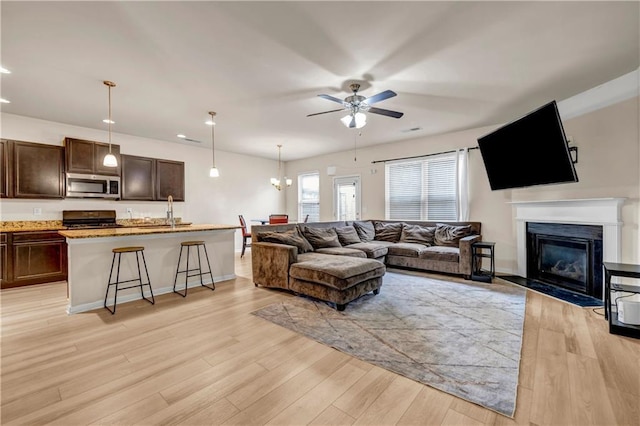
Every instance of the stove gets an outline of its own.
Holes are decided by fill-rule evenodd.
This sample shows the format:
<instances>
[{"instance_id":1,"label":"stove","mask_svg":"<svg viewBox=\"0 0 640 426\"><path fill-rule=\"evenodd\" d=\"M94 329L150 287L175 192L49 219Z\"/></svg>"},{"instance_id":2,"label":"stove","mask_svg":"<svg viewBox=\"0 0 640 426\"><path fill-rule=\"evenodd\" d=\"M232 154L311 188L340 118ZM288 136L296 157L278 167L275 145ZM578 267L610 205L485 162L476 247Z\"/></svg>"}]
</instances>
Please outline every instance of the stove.
<instances>
[{"instance_id":1,"label":"stove","mask_svg":"<svg viewBox=\"0 0 640 426\"><path fill-rule=\"evenodd\" d=\"M115 228L123 226L116 223L116 214L115 210L63 210L63 216L62 225L70 229L92 229Z\"/></svg>"}]
</instances>

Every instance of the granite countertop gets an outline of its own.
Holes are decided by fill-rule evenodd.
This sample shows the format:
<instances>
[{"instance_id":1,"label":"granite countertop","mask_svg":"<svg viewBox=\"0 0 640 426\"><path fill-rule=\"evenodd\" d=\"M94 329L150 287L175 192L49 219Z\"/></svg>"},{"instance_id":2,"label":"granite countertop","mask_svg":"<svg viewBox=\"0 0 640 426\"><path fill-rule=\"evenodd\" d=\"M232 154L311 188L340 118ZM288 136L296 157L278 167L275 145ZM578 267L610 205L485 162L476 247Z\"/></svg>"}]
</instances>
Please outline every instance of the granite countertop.
<instances>
[{"instance_id":1,"label":"granite countertop","mask_svg":"<svg viewBox=\"0 0 640 426\"><path fill-rule=\"evenodd\" d=\"M212 224L180 224L173 228L168 225L146 225L138 227L128 227L101 229L87 229L65 230L60 230L59 234L69 239L90 238L115 237L156 234L161 234L206 231L239 229L240 225Z\"/></svg>"},{"instance_id":2,"label":"granite countertop","mask_svg":"<svg viewBox=\"0 0 640 426\"><path fill-rule=\"evenodd\" d=\"M176 218L176 228L172 229L166 224L166 219L162 218L153 218L149 220L139 219L120 219L116 221L120 228L98 229L70 229L62 225L62 220L22 221L0 221L0 232L22 232L45 231L65 231L80 232L96 234L106 232L110 232L115 235L95 235L99 236L130 235L148 233L179 232L185 232L203 230L194 228L199 226L220 227L215 229L231 229L240 228L239 226L227 225L194 225L190 222L182 222L180 218ZM139 229L132 234L128 233L132 229ZM84 237L68 237L71 238L86 238ZM193 229L188 227L193 225ZM113 232L117 230L117 235Z\"/></svg>"}]
</instances>

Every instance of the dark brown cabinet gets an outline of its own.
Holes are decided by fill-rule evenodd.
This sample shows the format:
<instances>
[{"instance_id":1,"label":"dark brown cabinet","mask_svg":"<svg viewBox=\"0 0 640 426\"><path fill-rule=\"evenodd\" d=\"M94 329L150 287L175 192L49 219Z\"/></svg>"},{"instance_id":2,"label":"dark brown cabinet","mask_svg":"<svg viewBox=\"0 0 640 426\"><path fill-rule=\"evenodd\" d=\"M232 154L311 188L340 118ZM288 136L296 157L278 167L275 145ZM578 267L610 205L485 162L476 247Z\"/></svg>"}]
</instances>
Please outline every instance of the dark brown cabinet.
<instances>
[{"instance_id":1,"label":"dark brown cabinet","mask_svg":"<svg viewBox=\"0 0 640 426\"><path fill-rule=\"evenodd\" d=\"M156 173L155 186L156 190L155 197L156 200L166 201L169 195L172 195L174 201L184 201L184 171L184 162L157 159L156 162Z\"/></svg>"},{"instance_id":2,"label":"dark brown cabinet","mask_svg":"<svg viewBox=\"0 0 640 426\"><path fill-rule=\"evenodd\" d=\"M122 165L122 172L121 181L122 185L121 196L121 200L138 200L153 201L155 193L154 181L155 171L155 160L151 158L127 155L121 155Z\"/></svg>"},{"instance_id":3,"label":"dark brown cabinet","mask_svg":"<svg viewBox=\"0 0 640 426\"><path fill-rule=\"evenodd\" d=\"M6 241L3 254L2 283L1 287L5 288L63 280L67 280L67 247L65 239L55 231L35 231L33 232L17 232L3 234Z\"/></svg>"},{"instance_id":4,"label":"dark brown cabinet","mask_svg":"<svg viewBox=\"0 0 640 426\"><path fill-rule=\"evenodd\" d=\"M121 155L122 163L122 200L162 201L166 201L169 195L173 196L174 201L184 201L184 162L159 159L127 155Z\"/></svg>"},{"instance_id":5,"label":"dark brown cabinet","mask_svg":"<svg viewBox=\"0 0 640 426\"><path fill-rule=\"evenodd\" d=\"M0 167L2 168L0 171L0 198L5 198L9 197L9 190L8 186L9 180L9 161L8 148L9 144L8 141L0 140Z\"/></svg>"},{"instance_id":6,"label":"dark brown cabinet","mask_svg":"<svg viewBox=\"0 0 640 426\"><path fill-rule=\"evenodd\" d=\"M109 144L78 139L70 138L65 138L66 170L70 173L81 173L112 176L120 176L121 167L120 145L111 144L111 152L115 155L118 162L118 167L106 167L102 164L105 156L109 151Z\"/></svg>"},{"instance_id":7,"label":"dark brown cabinet","mask_svg":"<svg viewBox=\"0 0 640 426\"><path fill-rule=\"evenodd\" d=\"M59 146L19 141L5 141L7 145L7 152L10 157L9 172L6 177L7 183L7 197L20 198L64 198L64 184L65 180L64 171L64 148Z\"/></svg>"},{"instance_id":8,"label":"dark brown cabinet","mask_svg":"<svg viewBox=\"0 0 640 426\"><path fill-rule=\"evenodd\" d=\"M8 270L7 268L9 264L8 259L8 255L7 238L8 234L2 233L0 236L0 288L3 288L4 284L8 279Z\"/></svg>"}]
</instances>

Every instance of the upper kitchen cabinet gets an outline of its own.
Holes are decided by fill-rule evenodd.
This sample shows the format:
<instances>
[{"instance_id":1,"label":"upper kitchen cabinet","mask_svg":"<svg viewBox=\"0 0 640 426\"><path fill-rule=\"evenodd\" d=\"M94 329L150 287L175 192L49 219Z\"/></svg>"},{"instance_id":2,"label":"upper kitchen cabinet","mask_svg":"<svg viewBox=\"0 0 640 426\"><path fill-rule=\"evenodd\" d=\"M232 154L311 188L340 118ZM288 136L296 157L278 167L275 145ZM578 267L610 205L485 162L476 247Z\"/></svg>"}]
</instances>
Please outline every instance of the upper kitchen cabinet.
<instances>
[{"instance_id":1,"label":"upper kitchen cabinet","mask_svg":"<svg viewBox=\"0 0 640 426\"><path fill-rule=\"evenodd\" d=\"M65 169L64 164L64 148L60 146L18 141L3 141L6 145L10 163L9 172L5 177L8 182L7 197L20 198L64 198Z\"/></svg>"},{"instance_id":2,"label":"upper kitchen cabinet","mask_svg":"<svg viewBox=\"0 0 640 426\"><path fill-rule=\"evenodd\" d=\"M121 168L120 145L111 144L111 152L115 155L118 162L118 167L107 167L103 165L103 160L105 156L109 151L109 144L71 138L65 138L65 147L67 172L72 173L80 173L113 176L120 176Z\"/></svg>"},{"instance_id":3,"label":"upper kitchen cabinet","mask_svg":"<svg viewBox=\"0 0 640 426\"><path fill-rule=\"evenodd\" d=\"M175 201L184 201L184 162L128 155L122 154L122 172L121 181L122 187L121 200L166 201L170 194Z\"/></svg>"},{"instance_id":4,"label":"upper kitchen cabinet","mask_svg":"<svg viewBox=\"0 0 640 426\"><path fill-rule=\"evenodd\" d=\"M153 201L155 192L154 180L155 172L155 160L152 158L128 155L121 155L122 169L121 182L122 186L121 195L121 200L132 200Z\"/></svg>"},{"instance_id":5,"label":"upper kitchen cabinet","mask_svg":"<svg viewBox=\"0 0 640 426\"><path fill-rule=\"evenodd\" d=\"M9 197L9 157L8 150L9 142L4 140L0 140L0 167L2 168L0 171L0 198L5 198Z\"/></svg>"},{"instance_id":6,"label":"upper kitchen cabinet","mask_svg":"<svg viewBox=\"0 0 640 426\"><path fill-rule=\"evenodd\" d=\"M185 197L184 196L185 191L184 184L184 162L158 159L156 161L156 170L155 189L156 187L155 199L164 201L167 200L169 195L171 195L174 201L184 201Z\"/></svg>"}]
</instances>

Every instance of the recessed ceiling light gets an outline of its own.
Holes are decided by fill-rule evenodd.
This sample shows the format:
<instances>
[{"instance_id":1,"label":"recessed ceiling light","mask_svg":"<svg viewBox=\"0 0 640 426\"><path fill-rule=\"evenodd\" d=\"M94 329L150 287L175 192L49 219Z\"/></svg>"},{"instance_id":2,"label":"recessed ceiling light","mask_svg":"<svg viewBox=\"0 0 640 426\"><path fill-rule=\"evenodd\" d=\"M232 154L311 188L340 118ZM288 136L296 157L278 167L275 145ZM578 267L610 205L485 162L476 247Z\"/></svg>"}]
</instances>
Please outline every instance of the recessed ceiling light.
<instances>
[{"instance_id":1,"label":"recessed ceiling light","mask_svg":"<svg viewBox=\"0 0 640 426\"><path fill-rule=\"evenodd\" d=\"M103 119L102 121L107 124L115 124L115 121L107 119Z\"/></svg>"},{"instance_id":2,"label":"recessed ceiling light","mask_svg":"<svg viewBox=\"0 0 640 426\"><path fill-rule=\"evenodd\" d=\"M186 138L186 135L182 134L177 134L177 137L182 139Z\"/></svg>"},{"instance_id":3,"label":"recessed ceiling light","mask_svg":"<svg viewBox=\"0 0 640 426\"><path fill-rule=\"evenodd\" d=\"M205 123L207 125L211 125L209 126L215 125L215 122L211 120L207 120Z\"/></svg>"},{"instance_id":4,"label":"recessed ceiling light","mask_svg":"<svg viewBox=\"0 0 640 426\"><path fill-rule=\"evenodd\" d=\"M7 69L3 67L0 67L0 73L5 74L9 74L12 72Z\"/></svg>"},{"instance_id":5,"label":"recessed ceiling light","mask_svg":"<svg viewBox=\"0 0 640 426\"><path fill-rule=\"evenodd\" d=\"M2 98L0 98L0 103L8 103L6 104L10 103L10 101L6 99Z\"/></svg>"}]
</instances>

